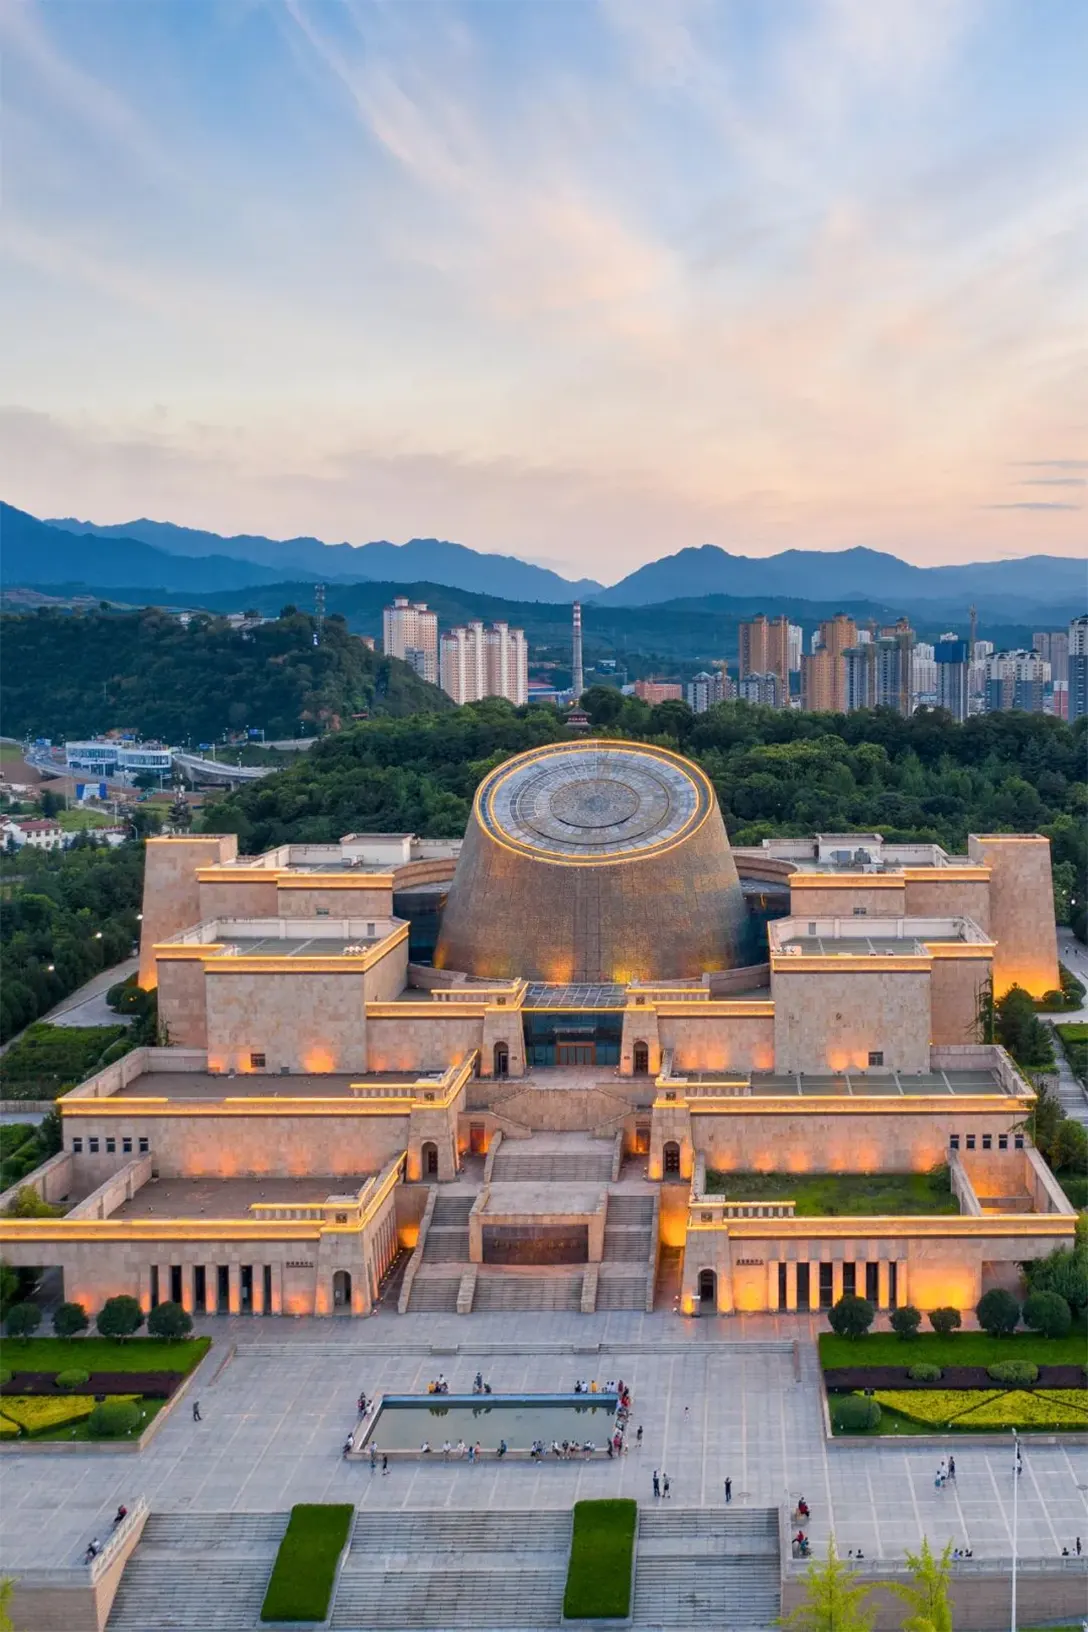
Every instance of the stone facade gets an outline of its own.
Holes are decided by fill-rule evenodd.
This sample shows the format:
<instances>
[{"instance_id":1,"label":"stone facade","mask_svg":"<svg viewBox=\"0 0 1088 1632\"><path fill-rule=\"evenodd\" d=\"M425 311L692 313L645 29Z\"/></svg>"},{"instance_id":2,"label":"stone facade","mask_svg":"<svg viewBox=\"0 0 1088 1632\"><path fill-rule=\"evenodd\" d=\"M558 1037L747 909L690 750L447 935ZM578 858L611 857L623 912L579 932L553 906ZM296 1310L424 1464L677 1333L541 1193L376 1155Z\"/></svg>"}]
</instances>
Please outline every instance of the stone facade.
<instances>
[{"instance_id":1,"label":"stone facade","mask_svg":"<svg viewBox=\"0 0 1088 1632\"><path fill-rule=\"evenodd\" d=\"M1015 982L1037 997L1060 986L1059 979L1049 840L1037 835L1001 835L969 836L970 859L990 869L990 898L988 928L996 943L993 972L995 996L1000 997Z\"/></svg>"}]
</instances>

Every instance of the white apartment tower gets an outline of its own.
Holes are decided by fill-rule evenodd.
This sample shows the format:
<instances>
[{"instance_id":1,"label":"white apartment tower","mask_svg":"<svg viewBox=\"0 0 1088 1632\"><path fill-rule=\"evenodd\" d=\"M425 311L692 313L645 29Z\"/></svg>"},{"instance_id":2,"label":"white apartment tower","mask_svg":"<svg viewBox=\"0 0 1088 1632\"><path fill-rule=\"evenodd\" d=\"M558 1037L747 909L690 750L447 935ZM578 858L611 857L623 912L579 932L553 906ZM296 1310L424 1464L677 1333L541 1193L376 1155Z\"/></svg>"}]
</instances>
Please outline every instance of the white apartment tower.
<instances>
[{"instance_id":1,"label":"white apartment tower","mask_svg":"<svg viewBox=\"0 0 1088 1632\"><path fill-rule=\"evenodd\" d=\"M517 706L528 702L528 652L523 629L510 629L506 623L497 623L486 631L481 621L443 631L441 639L441 687L458 704L477 701L488 696L502 696Z\"/></svg>"},{"instance_id":2,"label":"white apartment tower","mask_svg":"<svg viewBox=\"0 0 1088 1632\"><path fill-rule=\"evenodd\" d=\"M383 609L383 650L385 655L409 662L423 678L437 684L439 667L438 616L423 603L410 603L406 597L396 597L392 605Z\"/></svg>"}]
</instances>

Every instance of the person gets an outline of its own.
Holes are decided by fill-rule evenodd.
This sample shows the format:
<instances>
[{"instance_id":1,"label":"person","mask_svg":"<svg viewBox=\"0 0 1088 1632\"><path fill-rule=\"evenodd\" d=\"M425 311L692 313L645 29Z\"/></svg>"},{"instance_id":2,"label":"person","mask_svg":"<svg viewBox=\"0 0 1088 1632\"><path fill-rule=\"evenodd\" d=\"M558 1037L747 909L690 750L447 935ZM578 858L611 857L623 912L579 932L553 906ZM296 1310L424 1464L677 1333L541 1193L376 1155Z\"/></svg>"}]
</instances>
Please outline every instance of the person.
<instances>
[{"instance_id":1,"label":"person","mask_svg":"<svg viewBox=\"0 0 1088 1632\"><path fill-rule=\"evenodd\" d=\"M497 1455L500 1459L507 1453L508 1447L505 1438L500 1438L499 1444L497 1450Z\"/></svg>"},{"instance_id":2,"label":"person","mask_svg":"<svg viewBox=\"0 0 1088 1632\"><path fill-rule=\"evenodd\" d=\"M194 1422L199 1422L203 1420L201 1414L199 1401L194 1401L192 1409L192 1418Z\"/></svg>"},{"instance_id":3,"label":"person","mask_svg":"<svg viewBox=\"0 0 1088 1632\"><path fill-rule=\"evenodd\" d=\"M614 1458L614 1448L612 1440L608 1438L606 1445L607 1456L610 1460Z\"/></svg>"},{"instance_id":4,"label":"person","mask_svg":"<svg viewBox=\"0 0 1088 1632\"><path fill-rule=\"evenodd\" d=\"M655 1468L652 1477L653 1498L659 1498L661 1493L659 1473Z\"/></svg>"},{"instance_id":5,"label":"person","mask_svg":"<svg viewBox=\"0 0 1088 1632\"><path fill-rule=\"evenodd\" d=\"M594 1378L590 1383L590 1393L595 1395L598 1391L598 1386L597 1382Z\"/></svg>"},{"instance_id":6,"label":"person","mask_svg":"<svg viewBox=\"0 0 1088 1632\"><path fill-rule=\"evenodd\" d=\"M483 1386L483 1391L485 1395L490 1395L492 1392L492 1388L489 1382L485 1382Z\"/></svg>"},{"instance_id":7,"label":"person","mask_svg":"<svg viewBox=\"0 0 1088 1632\"><path fill-rule=\"evenodd\" d=\"M797 1511L800 1516L806 1519L810 1517L810 1508L802 1494L798 1499L797 1507Z\"/></svg>"},{"instance_id":8,"label":"person","mask_svg":"<svg viewBox=\"0 0 1088 1632\"><path fill-rule=\"evenodd\" d=\"M430 1454L431 1450L431 1447L428 1441L424 1440L421 1444L421 1454Z\"/></svg>"},{"instance_id":9,"label":"person","mask_svg":"<svg viewBox=\"0 0 1088 1632\"><path fill-rule=\"evenodd\" d=\"M473 1393L481 1393L483 1390L483 1379L481 1371L477 1371L474 1379L473 1388Z\"/></svg>"},{"instance_id":10,"label":"person","mask_svg":"<svg viewBox=\"0 0 1088 1632\"><path fill-rule=\"evenodd\" d=\"M381 1470L383 1476L387 1474L389 1466L388 1461L388 1456L383 1453L381 1460Z\"/></svg>"},{"instance_id":11,"label":"person","mask_svg":"<svg viewBox=\"0 0 1088 1632\"><path fill-rule=\"evenodd\" d=\"M369 1464L371 1473L375 1470L377 1461L377 1447L373 1443L370 1448Z\"/></svg>"},{"instance_id":12,"label":"person","mask_svg":"<svg viewBox=\"0 0 1088 1632\"><path fill-rule=\"evenodd\" d=\"M348 1456L354 1449L354 1439L352 1434L349 1434L345 1441L342 1451L344 1457Z\"/></svg>"},{"instance_id":13,"label":"person","mask_svg":"<svg viewBox=\"0 0 1088 1632\"><path fill-rule=\"evenodd\" d=\"M731 1503L732 1495L732 1482L731 1477L726 1477L724 1483L725 1501L727 1506Z\"/></svg>"},{"instance_id":14,"label":"person","mask_svg":"<svg viewBox=\"0 0 1088 1632\"><path fill-rule=\"evenodd\" d=\"M1061 1554L1062 1557L1067 1557L1071 1556L1069 1550L1067 1546L1063 1546Z\"/></svg>"},{"instance_id":15,"label":"person","mask_svg":"<svg viewBox=\"0 0 1088 1632\"><path fill-rule=\"evenodd\" d=\"M474 1460L479 1461L482 1451L481 1443L477 1441L474 1446Z\"/></svg>"},{"instance_id":16,"label":"person","mask_svg":"<svg viewBox=\"0 0 1088 1632\"><path fill-rule=\"evenodd\" d=\"M664 1499L670 1498L670 1481L667 1474L663 1474L662 1479L662 1491Z\"/></svg>"},{"instance_id":17,"label":"person","mask_svg":"<svg viewBox=\"0 0 1088 1632\"><path fill-rule=\"evenodd\" d=\"M368 1404L365 1392L361 1392L358 1399L358 1410L361 1416L367 1414Z\"/></svg>"},{"instance_id":18,"label":"person","mask_svg":"<svg viewBox=\"0 0 1088 1632\"><path fill-rule=\"evenodd\" d=\"M467 1447L465 1442L463 1439L459 1439L456 1449L457 1458L461 1459L465 1456Z\"/></svg>"},{"instance_id":19,"label":"person","mask_svg":"<svg viewBox=\"0 0 1088 1632\"><path fill-rule=\"evenodd\" d=\"M637 1427L636 1438L636 1448L641 1449L643 1438L643 1428L641 1424Z\"/></svg>"},{"instance_id":20,"label":"person","mask_svg":"<svg viewBox=\"0 0 1088 1632\"><path fill-rule=\"evenodd\" d=\"M444 1460L448 1462L452 1449L451 1441L448 1439L443 1443L442 1450Z\"/></svg>"},{"instance_id":21,"label":"person","mask_svg":"<svg viewBox=\"0 0 1088 1632\"><path fill-rule=\"evenodd\" d=\"M470 1464L474 1463L476 1459L475 1447L471 1444L468 1448L468 1460Z\"/></svg>"},{"instance_id":22,"label":"person","mask_svg":"<svg viewBox=\"0 0 1088 1632\"><path fill-rule=\"evenodd\" d=\"M1078 1534L1075 1539L1075 1550L1077 1557L1081 1556L1082 1550L1082 1545L1080 1536Z\"/></svg>"},{"instance_id":23,"label":"person","mask_svg":"<svg viewBox=\"0 0 1088 1632\"><path fill-rule=\"evenodd\" d=\"M947 1477L954 1482L956 1475L955 1462L954 1455L949 1455L948 1462Z\"/></svg>"},{"instance_id":24,"label":"person","mask_svg":"<svg viewBox=\"0 0 1088 1632\"><path fill-rule=\"evenodd\" d=\"M113 1522L115 1526L120 1524L127 1516L128 1511L127 1506L121 1503L118 1508Z\"/></svg>"},{"instance_id":25,"label":"person","mask_svg":"<svg viewBox=\"0 0 1088 1632\"><path fill-rule=\"evenodd\" d=\"M97 1538L92 1538L87 1547L84 1557L84 1563L90 1563L102 1548Z\"/></svg>"}]
</instances>

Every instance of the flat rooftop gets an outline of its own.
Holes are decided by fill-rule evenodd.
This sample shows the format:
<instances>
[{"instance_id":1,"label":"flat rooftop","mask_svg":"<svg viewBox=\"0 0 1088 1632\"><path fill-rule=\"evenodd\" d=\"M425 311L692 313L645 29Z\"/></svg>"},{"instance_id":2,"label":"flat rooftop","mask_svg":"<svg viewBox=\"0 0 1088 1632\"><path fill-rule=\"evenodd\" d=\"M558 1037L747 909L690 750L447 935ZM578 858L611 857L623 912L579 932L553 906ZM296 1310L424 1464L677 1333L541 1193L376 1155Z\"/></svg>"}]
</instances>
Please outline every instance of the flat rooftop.
<instances>
[{"instance_id":1,"label":"flat rooftop","mask_svg":"<svg viewBox=\"0 0 1088 1632\"><path fill-rule=\"evenodd\" d=\"M901 955L916 956L925 955L927 943L955 944L963 941L964 936L953 933L927 935L923 938L906 937L850 936L828 937L818 935L793 937L782 943L781 951L786 952L795 947L802 956L884 956Z\"/></svg>"},{"instance_id":2,"label":"flat rooftop","mask_svg":"<svg viewBox=\"0 0 1088 1632\"><path fill-rule=\"evenodd\" d=\"M751 1077L751 1095L761 1097L826 1097L878 1097L901 1098L939 1096L966 1097L1005 1096L1007 1092L996 1073L984 1071L941 1071L913 1074L900 1073L848 1072L837 1074L803 1074L753 1073Z\"/></svg>"},{"instance_id":3,"label":"flat rooftop","mask_svg":"<svg viewBox=\"0 0 1088 1632\"><path fill-rule=\"evenodd\" d=\"M322 1205L330 1195L354 1195L368 1179L368 1175L331 1176L314 1175L304 1178L160 1179L151 1179L109 1216L114 1220L210 1218L215 1219L242 1219L250 1216L251 1205L258 1202L281 1206Z\"/></svg>"},{"instance_id":4,"label":"flat rooftop","mask_svg":"<svg viewBox=\"0 0 1088 1632\"><path fill-rule=\"evenodd\" d=\"M492 1184L482 1211L485 1223L490 1216L528 1215L543 1218L568 1215L588 1215L597 1211L605 1194L605 1187L562 1183L525 1183L501 1182Z\"/></svg>"},{"instance_id":5,"label":"flat rooftop","mask_svg":"<svg viewBox=\"0 0 1088 1632\"><path fill-rule=\"evenodd\" d=\"M416 1080L416 1072L302 1074L244 1073L233 1076L203 1072L153 1072L142 1075L121 1088L111 1099L163 1098L173 1101L212 1101L240 1097L335 1098L356 1099L351 1092L351 1083L377 1087L385 1084L410 1082Z\"/></svg>"},{"instance_id":6,"label":"flat rooftop","mask_svg":"<svg viewBox=\"0 0 1088 1632\"><path fill-rule=\"evenodd\" d=\"M348 957L348 947L368 948L379 945L388 935L341 937L307 937L303 938L271 937L247 937L228 932L223 942L237 949L238 955L246 957L291 958L314 957Z\"/></svg>"}]
</instances>

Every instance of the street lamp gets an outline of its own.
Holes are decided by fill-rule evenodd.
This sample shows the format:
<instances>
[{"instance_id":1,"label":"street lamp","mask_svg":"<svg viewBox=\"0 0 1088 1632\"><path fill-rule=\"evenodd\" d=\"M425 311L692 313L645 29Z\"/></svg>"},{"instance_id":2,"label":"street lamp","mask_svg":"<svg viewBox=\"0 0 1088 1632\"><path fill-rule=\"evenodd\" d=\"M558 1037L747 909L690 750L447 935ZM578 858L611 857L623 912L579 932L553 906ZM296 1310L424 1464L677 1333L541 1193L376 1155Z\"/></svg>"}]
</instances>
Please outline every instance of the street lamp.
<instances>
[{"instance_id":1,"label":"street lamp","mask_svg":"<svg viewBox=\"0 0 1088 1632\"><path fill-rule=\"evenodd\" d=\"M1019 1481L1022 1469L1022 1463L1017 1430L1013 1427L1012 1432L1014 1444L1013 1479L1013 1511L1010 1632L1017 1632L1017 1561L1018 1539L1018 1497Z\"/></svg>"}]
</instances>

